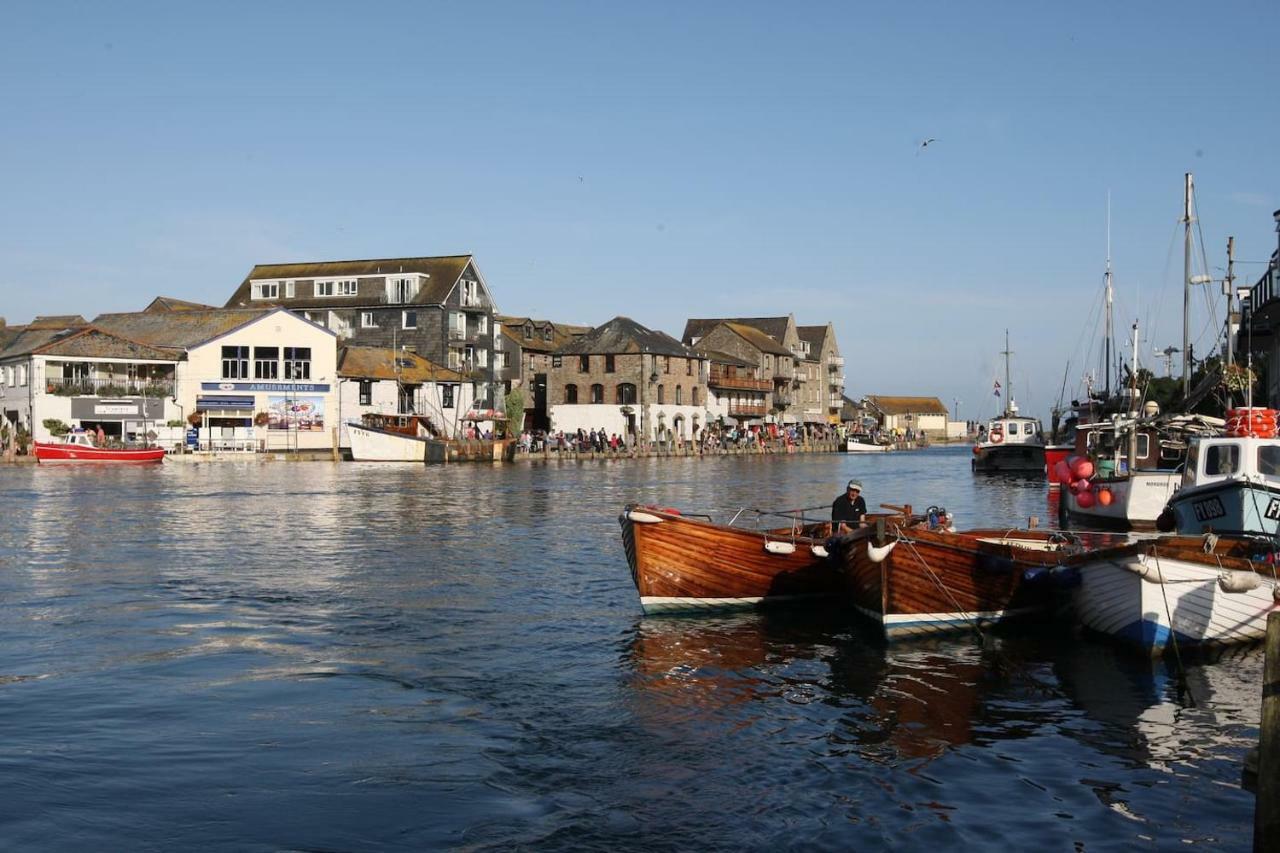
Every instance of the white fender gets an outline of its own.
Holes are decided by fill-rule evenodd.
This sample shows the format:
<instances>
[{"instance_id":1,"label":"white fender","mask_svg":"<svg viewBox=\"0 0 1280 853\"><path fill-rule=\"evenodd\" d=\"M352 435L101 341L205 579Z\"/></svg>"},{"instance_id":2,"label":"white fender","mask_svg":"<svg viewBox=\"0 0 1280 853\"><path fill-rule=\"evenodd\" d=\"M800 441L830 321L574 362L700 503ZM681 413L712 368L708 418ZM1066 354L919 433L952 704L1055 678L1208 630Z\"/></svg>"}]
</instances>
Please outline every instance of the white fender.
<instances>
[{"instance_id":1,"label":"white fender","mask_svg":"<svg viewBox=\"0 0 1280 853\"><path fill-rule=\"evenodd\" d=\"M789 542L771 541L766 541L764 547L767 552L779 555L788 555L793 554L796 550L794 544Z\"/></svg>"},{"instance_id":2,"label":"white fender","mask_svg":"<svg viewBox=\"0 0 1280 853\"><path fill-rule=\"evenodd\" d=\"M822 545L812 545L811 550L812 554L820 558L827 558L829 554L828 550Z\"/></svg>"},{"instance_id":3,"label":"white fender","mask_svg":"<svg viewBox=\"0 0 1280 853\"><path fill-rule=\"evenodd\" d=\"M876 547L868 540L867 547L868 558L874 563L878 563L883 562L897 545L897 541L890 542L883 546Z\"/></svg>"},{"instance_id":4,"label":"white fender","mask_svg":"<svg viewBox=\"0 0 1280 853\"><path fill-rule=\"evenodd\" d=\"M661 523L663 519L655 515L645 512L636 510L632 510L627 513L627 518L635 523L650 524Z\"/></svg>"},{"instance_id":5,"label":"white fender","mask_svg":"<svg viewBox=\"0 0 1280 853\"><path fill-rule=\"evenodd\" d=\"M1224 593L1243 593L1259 588L1262 584L1262 579L1258 574L1252 571L1224 570L1218 576L1218 586Z\"/></svg>"}]
</instances>

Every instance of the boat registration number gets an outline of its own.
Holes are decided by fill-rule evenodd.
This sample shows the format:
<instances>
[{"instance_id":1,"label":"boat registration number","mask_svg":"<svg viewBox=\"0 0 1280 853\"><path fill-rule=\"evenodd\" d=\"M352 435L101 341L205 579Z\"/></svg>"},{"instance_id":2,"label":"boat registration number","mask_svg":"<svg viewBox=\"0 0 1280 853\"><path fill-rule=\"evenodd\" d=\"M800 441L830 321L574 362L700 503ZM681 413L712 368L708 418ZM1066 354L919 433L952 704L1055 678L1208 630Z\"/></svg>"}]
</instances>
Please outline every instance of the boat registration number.
<instances>
[{"instance_id":1,"label":"boat registration number","mask_svg":"<svg viewBox=\"0 0 1280 853\"><path fill-rule=\"evenodd\" d=\"M1219 498L1215 497L1193 502L1193 511L1198 521L1206 521L1223 517L1227 514Z\"/></svg>"},{"instance_id":2,"label":"boat registration number","mask_svg":"<svg viewBox=\"0 0 1280 853\"><path fill-rule=\"evenodd\" d=\"M1264 514L1264 517L1269 520L1280 520L1280 498L1271 498Z\"/></svg>"}]
</instances>

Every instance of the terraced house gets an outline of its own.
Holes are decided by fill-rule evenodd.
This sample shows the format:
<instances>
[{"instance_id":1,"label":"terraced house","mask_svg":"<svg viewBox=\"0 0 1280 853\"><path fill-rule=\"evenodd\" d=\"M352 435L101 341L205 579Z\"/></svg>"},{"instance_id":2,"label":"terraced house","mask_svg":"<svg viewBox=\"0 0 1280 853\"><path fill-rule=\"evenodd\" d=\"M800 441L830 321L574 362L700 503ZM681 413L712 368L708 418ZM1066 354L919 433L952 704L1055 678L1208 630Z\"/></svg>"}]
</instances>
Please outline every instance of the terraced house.
<instances>
[{"instance_id":1,"label":"terraced house","mask_svg":"<svg viewBox=\"0 0 1280 853\"><path fill-rule=\"evenodd\" d=\"M227 308L282 306L336 333L340 344L397 349L416 353L445 368L462 373L471 384L477 407L490 408L496 402L495 385L495 303L472 255L445 256L256 265L226 303Z\"/></svg>"}]
</instances>

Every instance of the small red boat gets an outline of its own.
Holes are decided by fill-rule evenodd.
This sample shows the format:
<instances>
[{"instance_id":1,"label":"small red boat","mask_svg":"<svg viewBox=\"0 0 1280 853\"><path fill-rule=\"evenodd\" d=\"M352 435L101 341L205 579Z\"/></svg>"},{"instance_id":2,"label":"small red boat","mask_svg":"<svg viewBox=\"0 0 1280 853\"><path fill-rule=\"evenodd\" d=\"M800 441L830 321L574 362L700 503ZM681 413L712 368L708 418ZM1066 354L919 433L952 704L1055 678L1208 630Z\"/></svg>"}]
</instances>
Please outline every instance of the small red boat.
<instances>
[{"instance_id":1,"label":"small red boat","mask_svg":"<svg viewBox=\"0 0 1280 853\"><path fill-rule=\"evenodd\" d=\"M61 442L34 442L34 453L39 463L154 463L161 462L166 454L162 447L97 447L86 432L74 431L63 436Z\"/></svg>"}]
</instances>

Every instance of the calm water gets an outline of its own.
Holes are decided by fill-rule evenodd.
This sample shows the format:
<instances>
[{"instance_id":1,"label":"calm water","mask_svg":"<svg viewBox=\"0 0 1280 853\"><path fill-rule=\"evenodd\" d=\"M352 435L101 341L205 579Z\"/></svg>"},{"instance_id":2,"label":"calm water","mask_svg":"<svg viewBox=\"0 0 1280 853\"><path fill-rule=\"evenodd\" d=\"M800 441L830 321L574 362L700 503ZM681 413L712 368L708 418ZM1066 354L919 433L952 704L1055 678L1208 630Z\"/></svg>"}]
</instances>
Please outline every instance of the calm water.
<instances>
[{"instance_id":1,"label":"calm water","mask_svg":"<svg viewBox=\"0 0 1280 853\"><path fill-rule=\"evenodd\" d=\"M1154 849L1249 850L1254 802L1238 785L1243 753L1257 738L1261 652L1254 649L1190 666L1184 691L1170 668L1055 632L880 646L843 613L807 611L708 618L643 618L622 552L615 514L629 500L718 510L827 504L853 473L863 478L869 503L945 504L965 523L1023 524L1028 515L1052 518L1043 482L973 478L964 448L864 458L833 456L431 468L348 464L171 464L143 470L0 467L0 846L10 849L686 849Z\"/></svg>"}]
</instances>

